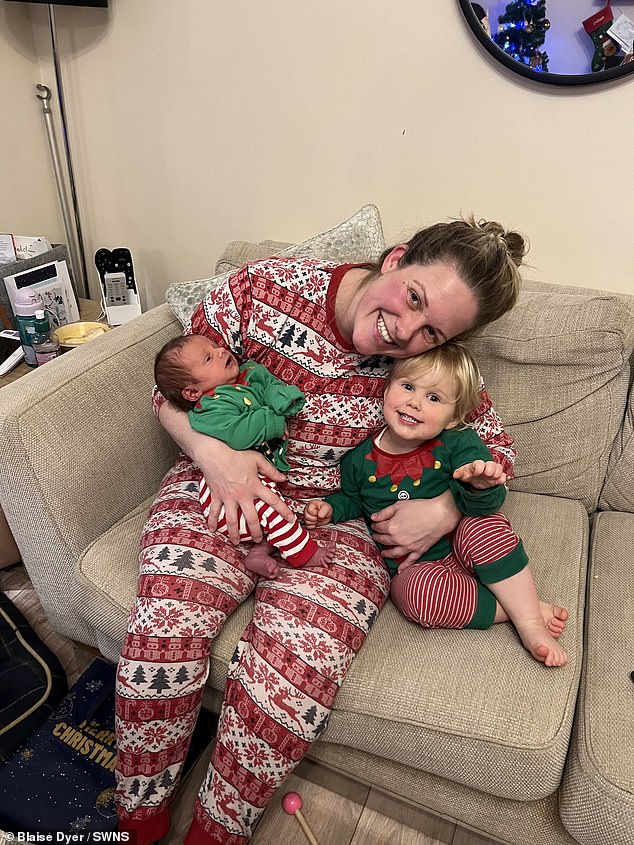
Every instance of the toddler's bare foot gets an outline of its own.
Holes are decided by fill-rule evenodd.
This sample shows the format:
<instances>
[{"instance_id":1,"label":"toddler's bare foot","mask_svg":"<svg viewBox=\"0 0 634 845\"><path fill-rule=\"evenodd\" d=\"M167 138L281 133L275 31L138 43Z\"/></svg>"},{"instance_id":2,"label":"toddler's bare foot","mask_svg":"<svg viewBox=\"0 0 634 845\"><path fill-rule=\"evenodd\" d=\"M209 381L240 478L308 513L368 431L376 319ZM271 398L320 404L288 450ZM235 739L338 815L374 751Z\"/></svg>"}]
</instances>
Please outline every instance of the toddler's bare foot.
<instances>
[{"instance_id":1,"label":"toddler's bare foot","mask_svg":"<svg viewBox=\"0 0 634 845\"><path fill-rule=\"evenodd\" d=\"M541 619L522 621L521 625L516 623L516 628L523 644L533 657L547 666L563 666L568 662L567 654L550 633Z\"/></svg>"},{"instance_id":2,"label":"toddler's bare foot","mask_svg":"<svg viewBox=\"0 0 634 845\"><path fill-rule=\"evenodd\" d=\"M544 602L540 600L540 606L545 626L553 638L558 639L565 627L569 615L566 609L557 605Z\"/></svg>"},{"instance_id":3,"label":"toddler's bare foot","mask_svg":"<svg viewBox=\"0 0 634 845\"><path fill-rule=\"evenodd\" d=\"M245 566L250 571L268 578L275 578L279 574L280 568L278 561L274 559L272 555L273 548L268 542L254 543L245 558Z\"/></svg>"},{"instance_id":4,"label":"toddler's bare foot","mask_svg":"<svg viewBox=\"0 0 634 845\"><path fill-rule=\"evenodd\" d=\"M309 560L306 565L312 566L329 565L332 561L334 556L335 550L334 544L330 544L325 546L319 546L314 554Z\"/></svg>"}]
</instances>

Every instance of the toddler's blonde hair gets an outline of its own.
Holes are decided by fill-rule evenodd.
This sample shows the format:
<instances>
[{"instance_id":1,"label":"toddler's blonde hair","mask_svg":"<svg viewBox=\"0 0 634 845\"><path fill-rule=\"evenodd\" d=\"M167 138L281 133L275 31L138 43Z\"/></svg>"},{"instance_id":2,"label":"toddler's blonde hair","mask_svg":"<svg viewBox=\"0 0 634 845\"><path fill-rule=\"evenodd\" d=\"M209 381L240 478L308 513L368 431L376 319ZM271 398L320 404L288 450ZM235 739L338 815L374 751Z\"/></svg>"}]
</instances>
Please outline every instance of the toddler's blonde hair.
<instances>
[{"instance_id":1,"label":"toddler's blonde hair","mask_svg":"<svg viewBox=\"0 0 634 845\"><path fill-rule=\"evenodd\" d=\"M475 359L465 345L453 340L445 343L417 356L396 361L387 379L386 388L395 380L431 373L439 379L450 379L456 391L454 417L460 425L466 426L466 418L480 405L480 375Z\"/></svg>"}]
</instances>

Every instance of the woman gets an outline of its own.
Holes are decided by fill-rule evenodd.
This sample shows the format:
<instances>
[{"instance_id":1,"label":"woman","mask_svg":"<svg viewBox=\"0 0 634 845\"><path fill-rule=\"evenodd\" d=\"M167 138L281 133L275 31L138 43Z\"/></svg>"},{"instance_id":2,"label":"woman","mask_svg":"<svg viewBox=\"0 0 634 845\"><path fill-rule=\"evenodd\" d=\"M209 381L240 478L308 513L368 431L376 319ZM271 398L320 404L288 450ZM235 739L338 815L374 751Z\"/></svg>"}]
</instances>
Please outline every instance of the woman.
<instances>
[{"instance_id":1,"label":"woman","mask_svg":"<svg viewBox=\"0 0 634 845\"><path fill-rule=\"evenodd\" d=\"M255 592L255 612L232 657L214 752L185 843L247 843L270 798L325 727L337 691L389 592L389 572L363 522L355 521L314 531L337 547L329 567L285 568L275 580L258 579L244 567L245 548L238 546L236 511L241 508L254 540L262 539L253 501L261 498L288 519L292 512L259 479L259 472L280 483L280 493L300 511L305 500L338 489L340 457L368 436L381 422L383 383L391 359L413 356L453 337L463 337L509 310L516 300L525 245L521 236L496 224L471 220L434 225L384 253L377 264L339 266L314 260L272 258L244 268L221 287L210 292L193 315L191 330L229 346L239 358L254 358L281 380L297 385L307 397L303 411L290 421L287 459L292 469L284 477L257 452L237 452L191 429L185 414L156 396L159 420L186 453L165 477L145 527L141 547L139 587L118 669L117 727L118 745L117 796L121 830L136 830L138 845L159 840L169 829L168 804L179 777L207 677L210 644L228 617L247 596ZM383 556L413 560L456 525L460 517L449 492L434 500L400 503L374 515L373 537L384 546ZM474 426L509 474L514 453L485 392ZM202 470L216 502L206 523L198 502L198 483ZM229 537L214 530L223 505Z\"/></svg>"}]
</instances>

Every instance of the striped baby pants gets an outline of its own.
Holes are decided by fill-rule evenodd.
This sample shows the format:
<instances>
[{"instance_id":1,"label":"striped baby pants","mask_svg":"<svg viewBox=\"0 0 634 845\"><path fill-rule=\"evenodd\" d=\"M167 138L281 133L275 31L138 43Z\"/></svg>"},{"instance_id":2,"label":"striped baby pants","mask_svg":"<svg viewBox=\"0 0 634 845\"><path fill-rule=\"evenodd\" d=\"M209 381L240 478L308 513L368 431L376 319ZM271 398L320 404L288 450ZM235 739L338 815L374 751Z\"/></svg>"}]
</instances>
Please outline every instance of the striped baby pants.
<instances>
[{"instance_id":1,"label":"striped baby pants","mask_svg":"<svg viewBox=\"0 0 634 845\"><path fill-rule=\"evenodd\" d=\"M317 545L296 517L291 523L282 518L277 511L258 498L254 503L255 509L266 540L279 551L286 562L294 566L302 566L312 557L317 549ZM212 499L211 490L203 477L200 482L200 500L204 518L208 517ZM239 539L244 542L253 541L242 511L239 511ZM223 506L218 519L217 530L225 533L227 528ZM277 486L271 479L260 476L261 482L280 496Z\"/></svg>"}]
</instances>

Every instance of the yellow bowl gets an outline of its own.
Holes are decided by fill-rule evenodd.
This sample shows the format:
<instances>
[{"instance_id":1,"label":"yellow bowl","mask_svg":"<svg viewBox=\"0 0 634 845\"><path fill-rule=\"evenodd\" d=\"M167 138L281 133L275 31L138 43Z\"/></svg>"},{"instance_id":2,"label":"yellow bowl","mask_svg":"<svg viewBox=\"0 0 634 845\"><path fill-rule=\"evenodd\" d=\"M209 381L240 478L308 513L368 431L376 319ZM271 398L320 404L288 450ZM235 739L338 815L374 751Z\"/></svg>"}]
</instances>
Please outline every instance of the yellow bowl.
<instances>
[{"instance_id":1,"label":"yellow bowl","mask_svg":"<svg viewBox=\"0 0 634 845\"><path fill-rule=\"evenodd\" d=\"M110 330L108 325L100 322L78 321L57 328L54 332L61 346L70 348L79 346L100 335Z\"/></svg>"}]
</instances>

